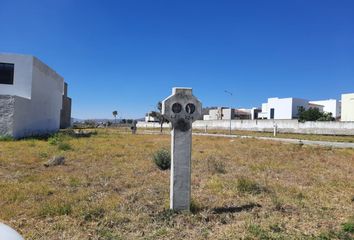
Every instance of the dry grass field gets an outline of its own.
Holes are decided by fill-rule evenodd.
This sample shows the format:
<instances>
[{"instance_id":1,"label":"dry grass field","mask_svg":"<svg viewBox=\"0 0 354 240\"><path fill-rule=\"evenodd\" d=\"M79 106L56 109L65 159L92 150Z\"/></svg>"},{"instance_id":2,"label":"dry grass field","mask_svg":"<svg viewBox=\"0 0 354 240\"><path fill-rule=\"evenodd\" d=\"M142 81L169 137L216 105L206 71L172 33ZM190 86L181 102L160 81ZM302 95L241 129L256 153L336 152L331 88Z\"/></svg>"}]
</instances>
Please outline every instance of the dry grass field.
<instances>
[{"instance_id":1,"label":"dry grass field","mask_svg":"<svg viewBox=\"0 0 354 240\"><path fill-rule=\"evenodd\" d=\"M322 141L333 142L341 142L354 143L354 135L322 135L308 134L286 133L278 133L276 137L277 138L297 139L300 140ZM233 135L243 136L258 137L269 137L274 138L273 132L261 132L241 130L232 130L231 133ZM224 134L229 135L229 130L215 129L208 129L205 133L205 130L197 129L193 129L193 132L197 133L220 134ZM139 131L142 132L160 132L160 129L154 128L140 128ZM168 134L170 133L170 129L164 128L162 133Z\"/></svg>"},{"instance_id":2,"label":"dry grass field","mask_svg":"<svg viewBox=\"0 0 354 240\"><path fill-rule=\"evenodd\" d=\"M192 174L192 213L175 213L168 210L169 192L169 171L160 171L152 160L153 153L162 148L170 148L170 137L166 135L133 135L115 130L105 129L89 137L72 137L64 135L47 140L29 139L17 141L0 141L0 221L7 223L16 229L27 239L354 239L354 150L312 147L251 139L232 139L209 137L193 137ZM43 163L52 157L61 155L67 159L65 165L44 168Z\"/></svg>"}]
</instances>

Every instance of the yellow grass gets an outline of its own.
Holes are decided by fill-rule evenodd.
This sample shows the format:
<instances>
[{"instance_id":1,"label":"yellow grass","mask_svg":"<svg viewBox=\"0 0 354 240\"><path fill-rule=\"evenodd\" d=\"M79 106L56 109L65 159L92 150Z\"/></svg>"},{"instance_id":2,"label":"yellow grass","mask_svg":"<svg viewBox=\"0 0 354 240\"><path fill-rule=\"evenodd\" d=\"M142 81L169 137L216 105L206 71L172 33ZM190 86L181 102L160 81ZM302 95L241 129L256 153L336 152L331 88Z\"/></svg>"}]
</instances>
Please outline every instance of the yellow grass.
<instances>
[{"instance_id":1,"label":"yellow grass","mask_svg":"<svg viewBox=\"0 0 354 240\"><path fill-rule=\"evenodd\" d=\"M350 135L346 136L342 135L325 135L307 134L285 133L277 133L277 138L282 138L297 139L304 140L323 141L344 142L354 142L354 136ZM274 137L274 133L272 132L262 132L248 131L238 130L234 130L230 133L237 135L251 136L260 137ZM224 134L229 134L229 130L208 130L207 133L211 133L215 134L219 133ZM197 132L202 132L204 133L206 131L198 130L194 131Z\"/></svg>"},{"instance_id":2,"label":"yellow grass","mask_svg":"<svg viewBox=\"0 0 354 240\"><path fill-rule=\"evenodd\" d=\"M354 135L328 135L308 134L286 133L277 133L276 138L284 138L304 140L320 141L339 142L343 142L354 143ZM230 134L243 136L260 137L274 137L273 132L260 132L254 131L236 130L232 130ZM193 132L197 133L220 134L224 134L228 135L230 133L229 130L215 129L207 129L207 131L199 129L193 129ZM137 130L141 132L148 131L155 131L159 133L160 129L154 128L141 128ZM162 133L169 133L171 129L164 128Z\"/></svg>"},{"instance_id":3,"label":"yellow grass","mask_svg":"<svg viewBox=\"0 0 354 240\"><path fill-rule=\"evenodd\" d=\"M311 147L248 139L233 139L201 137L193 137L193 164L192 183L193 213L174 213L168 210L169 192L169 171L160 171L152 161L152 154L162 148L170 148L170 137L166 135L133 135L111 129L105 129L88 138L64 137L64 142L70 145L72 149L64 151L45 140L28 140L0 142L0 220L14 227L27 239L291 239L349 239L353 238L350 228L354 214L354 150ZM66 165L46 168L42 164L55 155L63 155L66 159ZM343 230L345 222L349 229Z\"/></svg>"}]
</instances>

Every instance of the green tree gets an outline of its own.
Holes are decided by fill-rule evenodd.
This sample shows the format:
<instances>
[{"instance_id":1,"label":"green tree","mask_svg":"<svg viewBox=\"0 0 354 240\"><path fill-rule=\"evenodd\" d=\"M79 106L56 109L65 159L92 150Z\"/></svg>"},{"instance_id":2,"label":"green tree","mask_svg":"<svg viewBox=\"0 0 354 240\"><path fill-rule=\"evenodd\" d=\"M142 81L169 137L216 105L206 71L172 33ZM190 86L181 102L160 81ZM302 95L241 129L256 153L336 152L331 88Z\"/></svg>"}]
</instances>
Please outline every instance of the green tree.
<instances>
[{"instance_id":1,"label":"green tree","mask_svg":"<svg viewBox=\"0 0 354 240\"><path fill-rule=\"evenodd\" d=\"M332 113L321 112L318 108L310 108L306 110L303 106L299 106L298 109L299 122L314 121L332 121L336 120L332 117Z\"/></svg>"},{"instance_id":2,"label":"green tree","mask_svg":"<svg viewBox=\"0 0 354 240\"><path fill-rule=\"evenodd\" d=\"M115 124L116 122L116 118L118 114L118 112L116 110L112 112L113 115L115 119Z\"/></svg>"}]
</instances>

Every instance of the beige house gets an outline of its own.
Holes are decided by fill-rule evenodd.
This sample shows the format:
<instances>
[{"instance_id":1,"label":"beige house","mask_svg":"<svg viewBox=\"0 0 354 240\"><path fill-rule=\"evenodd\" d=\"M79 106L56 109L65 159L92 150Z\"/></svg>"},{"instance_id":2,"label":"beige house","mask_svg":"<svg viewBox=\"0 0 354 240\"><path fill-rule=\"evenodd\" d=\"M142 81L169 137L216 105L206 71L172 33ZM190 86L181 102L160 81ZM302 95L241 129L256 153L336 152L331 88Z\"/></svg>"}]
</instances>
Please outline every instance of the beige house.
<instances>
[{"instance_id":1,"label":"beige house","mask_svg":"<svg viewBox=\"0 0 354 240\"><path fill-rule=\"evenodd\" d=\"M341 121L354 121L354 93L349 93L351 94L342 94L342 108L341 117Z\"/></svg>"}]
</instances>

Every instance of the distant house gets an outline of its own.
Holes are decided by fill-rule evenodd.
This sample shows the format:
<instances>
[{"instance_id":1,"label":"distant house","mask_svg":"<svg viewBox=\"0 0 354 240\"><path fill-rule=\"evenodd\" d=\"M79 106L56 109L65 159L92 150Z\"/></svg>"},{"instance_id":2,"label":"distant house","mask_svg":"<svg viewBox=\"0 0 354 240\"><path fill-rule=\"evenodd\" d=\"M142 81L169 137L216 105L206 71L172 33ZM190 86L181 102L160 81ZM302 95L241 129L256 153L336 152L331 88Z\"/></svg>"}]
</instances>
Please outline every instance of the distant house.
<instances>
[{"instance_id":1,"label":"distant house","mask_svg":"<svg viewBox=\"0 0 354 240\"><path fill-rule=\"evenodd\" d=\"M342 98L341 96L342 102L342 106L341 121L354 121L354 93L349 93L351 94L342 94Z\"/></svg>"},{"instance_id":2,"label":"distant house","mask_svg":"<svg viewBox=\"0 0 354 240\"><path fill-rule=\"evenodd\" d=\"M327 99L329 100L324 100L312 101L308 102L311 104L315 104L320 106L320 110L322 109L323 112L332 113L332 117L339 119L341 116L341 102L335 99Z\"/></svg>"},{"instance_id":3,"label":"distant house","mask_svg":"<svg viewBox=\"0 0 354 240\"><path fill-rule=\"evenodd\" d=\"M295 98L269 98L267 103L262 103L262 112L257 115L259 119L298 119L298 111L299 107L303 107L304 109L315 108L319 109L319 111L323 112L332 113L333 117L338 119L341 115L341 104L338 100L332 99L326 100L310 101L305 99Z\"/></svg>"},{"instance_id":4,"label":"distant house","mask_svg":"<svg viewBox=\"0 0 354 240\"><path fill-rule=\"evenodd\" d=\"M0 135L8 135L17 138L34 135L45 134L55 132L61 127L69 127L71 120L71 100L67 95L67 86L62 77L48 66L35 57L26 55L8 54L0 54Z\"/></svg>"},{"instance_id":5,"label":"distant house","mask_svg":"<svg viewBox=\"0 0 354 240\"><path fill-rule=\"evenodd\" d=\"M158 113L153 111L148 113L147 113L145 117L145 122L159 122L158 116L157 115Z\"/></svg>"},{"instance_id":6,"label":"distant house","mask_svg":"<svg viewBox=\"0 0 354 240\"><path fill-rule=\"evenodd\" d=\"M253 119L258 116L258 112L260 112L261 111L256 108L248 109L241 108L243 109L238 109L223 107L217 107L213 109L209 109L209 114L203 116L203 120L228 120L233 119L237 120L248 119Z\"/></svg>"},{"instance_id":7,"label":"distant house","mask_svg":"<svg viewBox=\"0 0 354 240\"><path fill-rule=\"evenodd\" d=\"M298 118L298 109L299 107L303 107L306 109L310 108L309 107L309 101L304 99L296 98L269 98L267 103L262 104L262 112L258 114L258 118L263 119L293 119Z\"/></svg>"},{"instance_id":8,"label":"distant house","mask_svg":"<svg viewBox=\"0 0 354 240\"><path fill-rule=\"evenodd\" d=\"M212 109L209 109L209 114L203 116L203 120L221 120L234 119L234 109L232 109L225 107L216 107Z\"/></svg>"}]
</instances>

